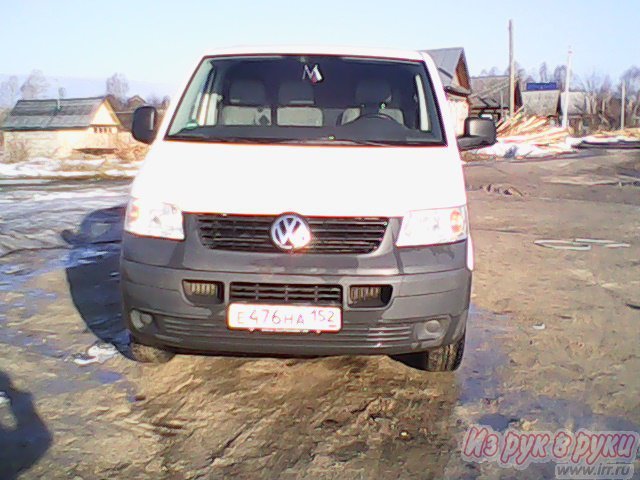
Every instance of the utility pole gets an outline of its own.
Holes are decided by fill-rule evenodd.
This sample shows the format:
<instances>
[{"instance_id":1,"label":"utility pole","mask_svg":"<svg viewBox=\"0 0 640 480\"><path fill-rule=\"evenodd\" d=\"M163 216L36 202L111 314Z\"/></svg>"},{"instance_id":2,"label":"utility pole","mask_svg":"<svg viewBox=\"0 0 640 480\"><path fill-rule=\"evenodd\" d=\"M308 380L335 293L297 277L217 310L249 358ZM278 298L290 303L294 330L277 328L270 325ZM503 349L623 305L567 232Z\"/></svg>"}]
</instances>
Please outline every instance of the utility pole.
<instances>
[{"instance_id":1,"label":"utility pole","mask_svg":"<svg viewBox=\"0 0 640 480\"><path fill-rule=\"evenodd\" d=\"M515 94L515 65L514 56L513 33L513 22L510 18L508 27L509 33L509 99L509 116L513 117L515 110L515 104L514 100Z\"/></svg>"},{"instance_id":2,"label":"utility pole","mask_svg":"<svg viewBox=\"0 0 640 480\"><path fill-rule=\"evenodd\" d=\"M570 91L571 72L572 52L571 47L569 47L566 73L565 84L564 105L561 104L563 112L562 123L562 128L568 128L568 112L570 103L569 99Z\"/></svg>"},{"instance_id":3,"label":"utility pole","mask_svg":"<svg viewBox=\"0 0 640 480\"><path fill-rule=\"evenodd\" d=\"M624 79L622 80L621 89L621 109L620 126L620 130L623 130L625 127L625 115L626 93L626 83Z\"/></svg>"}]
</instances>

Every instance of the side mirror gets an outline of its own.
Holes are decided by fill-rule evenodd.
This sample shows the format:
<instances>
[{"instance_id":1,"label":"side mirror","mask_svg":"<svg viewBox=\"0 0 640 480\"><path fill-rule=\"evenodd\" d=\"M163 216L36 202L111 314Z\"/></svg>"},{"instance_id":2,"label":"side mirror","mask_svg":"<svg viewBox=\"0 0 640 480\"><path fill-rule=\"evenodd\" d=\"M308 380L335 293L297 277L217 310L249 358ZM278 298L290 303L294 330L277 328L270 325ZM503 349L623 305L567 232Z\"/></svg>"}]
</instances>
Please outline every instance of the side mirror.
<instances>
[{"instance_id":1,"label":"side mirror","mask_svg":"<svg viewBox=\"0 0 640 480\"><path fill-rule=\"evenodd\" d=\"M141 106L134 111L132 123L132 131L131 131L133 138L142 143L151 144L154 140L157 133L158 113L155 107L149 106Z\"/></svg>"},{"instance_id":2,"label":"side mirror","mask_svg":"<svg viewBox=\"0 0 640 480\"><path fill-rule=\"evenodd\" d=\"M463 136L457 138L459 148L461 151L479 148L495 144L497 135L494 121L490 119L475 117L470 117L465 120Z\"/></svg>"}]
</instances>

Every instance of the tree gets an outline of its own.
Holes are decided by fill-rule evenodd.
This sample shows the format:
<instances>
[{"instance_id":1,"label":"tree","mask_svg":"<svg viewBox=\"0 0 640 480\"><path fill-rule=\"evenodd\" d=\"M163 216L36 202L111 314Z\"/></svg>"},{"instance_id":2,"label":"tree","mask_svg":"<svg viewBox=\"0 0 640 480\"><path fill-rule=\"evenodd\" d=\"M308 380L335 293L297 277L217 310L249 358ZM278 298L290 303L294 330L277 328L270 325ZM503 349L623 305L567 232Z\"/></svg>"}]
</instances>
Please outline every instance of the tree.
<instances>
[{"instance_id":1,"label":"tree","mask_svg":"<svg viewBox=\"0 0 640 480\"><path fill-rule=\"evenodd\" d=\"M497 76L502 74L501 69L495 66L494 66L489 69L490 70L484 69L480 72L480 76Z\"/></svg>"},{"instance_id":2,"label":"tree","mask_svg":"<svg viewBox=\"0 0 640 480\"><path fill-rule=\"evenodd\" d=\"M110 77L106 81L106 91L107 95L112 95L117 99L122 102L126 101L129 88L128 82L124 74L116 73Z\"/></svg>"},{"instance_id":3,"label":"tree","mask_svg":"<svg viewBox=\"0 0 640 480\"><path fill-rule=\"evenodd\" d=\"M604 83L604 78L594 71L589 75L585 76L584 80L581 84L582 90L584 90L587 103L587 113L592 114L596 114L600 105L599 101L601 96Z\"/></svg>"},{"instance_id":4,"label":"tree","mask_svg":"<svg viewBox=\"0 0 640 480\"><path fill-rule=\"evenodd\" d=\"M549 76L548 67L546 62L544 62L540 65L539 70L539 81L544 83L549 82Z\"/></svg>"},{"instance_id":5,"label":"tree","mask_svg":"<svg viewBox=\"0 0 640 480\"><path fill-rule=\"evenodd\" d=\"M49 87L49 83L41 70L33 70L20 88L22 99L29 100L40 99L45 97Z\"/></svg>"},{"instance_id":6,"label":"tree","mask_svg":"<svg viewBox=\"0 0 640 480\"><path fill-rule=\"evenodd\" d=\"M554 69L553 76L553 82L555 82L562 91L564 88L566 76L566 71L567 69L565 65L559 65Z\"/></svg>"},{"instance_id":7,"label":"tree","mask_svg":"<svg viewBox=\"0 0 640 480\"><path fill-rule=\"evenodd\" d=\"M533 78L527 72L525 68L524 68L516 61L514 64L515 75L516 81L521 80L519 81L528 82L533 81ZM509 67L504 71L504 75L510 75Z\"/></svg>"},{"instance_id":8,"label":"tree","mask_svg":"<svg viewBox=\"0 0 640 480\"><path fill-rule=\"evenodd\" d=\"M158 108L161 106L162 102L162 98L155 94L152 94L147 97L147 104L155 107Z\"/></svg>"},{"instance_id":9,"label":"tree","mask_svg":"<svg viewBox=\"0 0 640 480\"><path fill-rule=\"evenodd\" d=\"M155 107L160 110L163 110L167 108L170 102L170 97L168 96L161 97L155 94L151 94L147 99L147 104Z\"/></svg>"},{"instance_id":10,"label":"tree","mask_svg":"<svg viewBox=\"0 0 640 480\"><path fill-rule=\"evenodd\" d=\"M4 106L12 108L18 98L19 86L19 82L17 76L11 76L0 84L0 106Z\"/></svg>"},{"instance_id":11,"label":"tree","mask_svg":"<svg viewBox=\"0 0 640 480\"><path fill-rule=\"evenodd\" d=\"M636 118L640 113L640 67L632 66L622 74L621 80L625 82L626 92L626 114L631 116L632 118ZM621 84L619 88L621 89Z\"/></svg>"}]
</instances>

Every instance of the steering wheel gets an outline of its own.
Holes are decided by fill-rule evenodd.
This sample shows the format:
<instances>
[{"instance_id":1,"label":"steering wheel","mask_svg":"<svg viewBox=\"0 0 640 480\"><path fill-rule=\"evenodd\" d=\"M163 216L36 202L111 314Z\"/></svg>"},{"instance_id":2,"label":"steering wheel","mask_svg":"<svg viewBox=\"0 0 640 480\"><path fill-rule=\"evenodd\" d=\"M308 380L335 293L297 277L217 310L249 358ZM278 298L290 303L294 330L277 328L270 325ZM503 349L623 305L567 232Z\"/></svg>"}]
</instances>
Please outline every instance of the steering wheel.
<instances>
[{"instance_id":1,"label":"steering wheel","mask_svg":"<svg viewBox=\"0 0 640 480\"><path fill-rule=\"evenodd\" d=\"M354 119L346 123L340 123L340 118L338 116L337 125L344 125L342 126L352 125L362 121L364 119L378 119L388 121L392 121L398 123L395 119L390 116L383 113L377 112L371 112L360 115Z\"/></svg>"},{"instance_id":2,"label":"steering wheel","mask_svg":"<svg viewBox=\"0 0 640 480\"><path fill-rule=\"evenodd\" d=\"M367 113L359 116L355 121L368 118L373 118L385 120L390 120L395 122L396 120L390 116L380 112L370 112L372 113Z\"/></svg>"}]
</instances>

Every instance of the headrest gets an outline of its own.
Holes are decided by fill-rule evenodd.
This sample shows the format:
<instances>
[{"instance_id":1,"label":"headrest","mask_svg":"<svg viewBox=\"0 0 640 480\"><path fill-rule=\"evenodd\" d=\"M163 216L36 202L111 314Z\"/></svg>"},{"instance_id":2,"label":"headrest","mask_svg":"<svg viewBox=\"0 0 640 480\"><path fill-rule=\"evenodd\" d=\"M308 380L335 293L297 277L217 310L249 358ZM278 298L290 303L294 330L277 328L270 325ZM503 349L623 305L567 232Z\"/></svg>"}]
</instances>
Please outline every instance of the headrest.
<instances>
[{"instance_id":1,"label":"headrest","mask_svg":"<svg viewBox=\"0 0 640 480\"><path fill-rule=\"evenodd\" d=\"M268 104L265 87L260 81L254 80L237 80L229 87L229 102L233 105L239 105L262 106Z\"/></svg>"},{"instance_id":2,"label":"headrest","mask_svg":"<svg viewBox=\"0 0 640 480\"><path fill-rule=\"evenodd\" d=\"M280 87L278 96L280 105L314 105L314 92L311 84L301 81L291 81L289 82L283 82Z\"/></svg>"},{"instance_id":3,"label":"headrest","mask_svg":"<svg viewBox=\"0 0 640 480\"><path fill-rule=\"evenodd\" d=\"M355 95L357 104L366 105L377 104L390 101L391 99L391 89L389 83L383 80L372 79L368 79L360 82L357 86Z\"/></svg>"}]
</instances>

